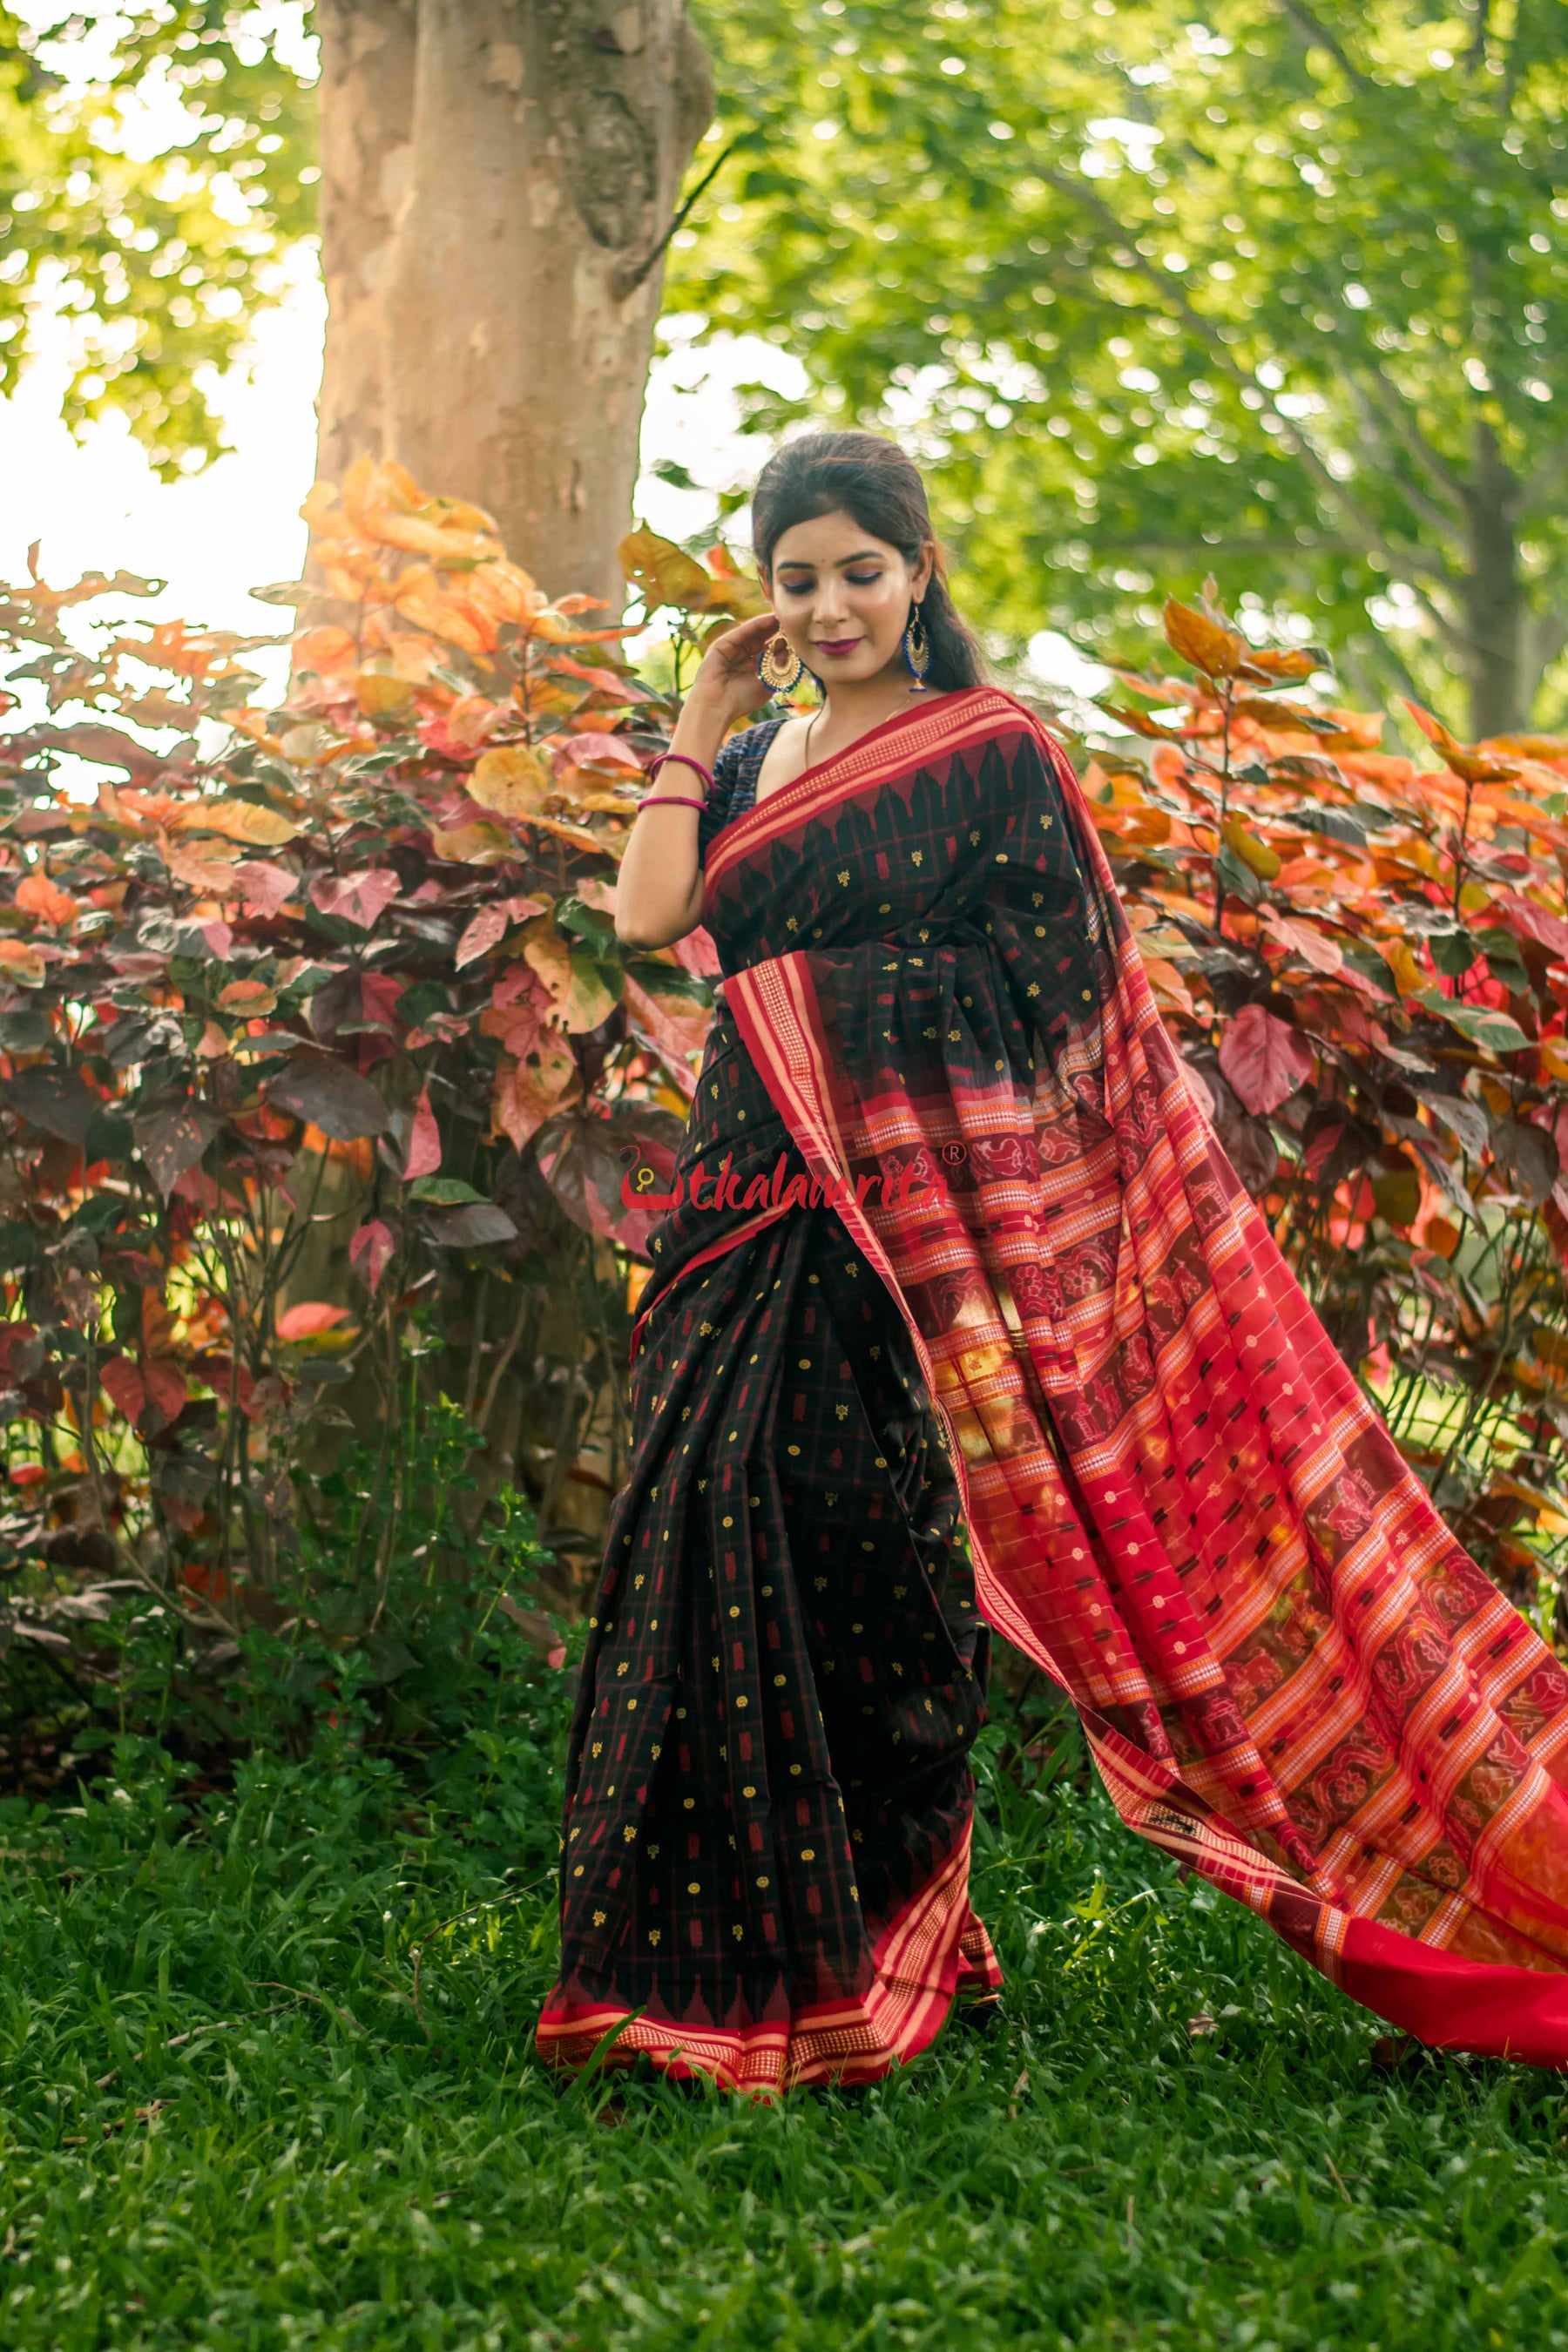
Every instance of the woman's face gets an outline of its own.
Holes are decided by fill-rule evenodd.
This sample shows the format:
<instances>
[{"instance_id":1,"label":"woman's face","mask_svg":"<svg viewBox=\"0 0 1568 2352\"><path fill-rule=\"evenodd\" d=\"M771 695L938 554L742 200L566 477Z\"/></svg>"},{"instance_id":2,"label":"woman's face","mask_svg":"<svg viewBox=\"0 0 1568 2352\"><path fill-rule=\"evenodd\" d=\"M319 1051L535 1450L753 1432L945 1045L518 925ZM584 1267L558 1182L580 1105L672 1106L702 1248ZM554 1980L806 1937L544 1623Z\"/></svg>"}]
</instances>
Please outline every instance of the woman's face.
<instances>
[{"instance_id":1,"label":"woman's face","mask_svg":"<svg viewBox=\"0 0 1568 2352\"><path fill-rule=\"evenodd\" d=\"M868 532L844 511L837 510L789 527L776 541L766 585L782 629L796 654L826 688L868 680L900 659L900 643L912 604L922 596L931 575L935 545L929 541L913 564L895 547Z\"/></svg>"}]
</instances>

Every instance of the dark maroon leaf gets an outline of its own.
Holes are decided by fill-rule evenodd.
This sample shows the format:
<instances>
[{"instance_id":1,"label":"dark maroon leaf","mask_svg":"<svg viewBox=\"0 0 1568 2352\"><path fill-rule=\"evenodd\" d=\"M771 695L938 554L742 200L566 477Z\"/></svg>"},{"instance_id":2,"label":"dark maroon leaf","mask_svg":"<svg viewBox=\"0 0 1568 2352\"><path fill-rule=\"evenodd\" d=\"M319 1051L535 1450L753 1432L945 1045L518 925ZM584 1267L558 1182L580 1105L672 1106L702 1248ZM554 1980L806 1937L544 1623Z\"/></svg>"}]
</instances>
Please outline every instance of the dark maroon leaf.
<instances>
[{"instance_id":1,"label":"dark maroon leaf","mask_svg":"<svg viewBox=\"0 0 1568 2352\"><path fill-rule=\"evenodd\" d=\"M216 1129L216 1122L200 1107L186 1105L165 1109L136 1118L133 1123L137 1145L142 1160L165 1200L181 1176L198 1164Z\"/></svg>"},{"instance_id":2,"label":"dark maroon leaf","mask_svg":"<svg viewBox=\"0 0 1568 2352\"><path fill-rule=\"evenodd\" d=\"M316 1127L331 1140L345 1142L387 1131L391 1122L385 1104L370 1082L332 1055L303 1047L268 1086L268 1099L277 1107Z\"/></svg>"},{"instance_id":3,"label":"dark maroon leaf","mask_svg":"<svg viewBox=\"0 0 1568 2352\"><path fill-rule=\"evenodd\" d=\"M508 1213L490 1202L480 1202L434 1213L427 1219L426 1229L429 1239L439 1246L477 1248L516 1239L517 1228Z\"/></svg>"},{"instance_id":4,"label":"dark maroon leaf","mask_svg":"<svg viewBox=\"0 0 1568 2352\"><path fill-rule=\"evenodd\" d=\"M1557 1179L1559 1160L1555 1140L1542 1129L1526 1122L1501 1119L1492 1127L1492 1148L1497 1160L1509 1171L1531 1201L1538 1206L1548 1198Z\"/></svg>"},{"instance_id":5,"label":"dark maroon leaf","mask_svg":"<svg viewBox=\"0 0 1568 2352\"><path fill-rule=\"evenodd\" d=\"M22 1070L0 1087L5 1099L27 1125L57 1138L80 1146L85 1140L100 1099L77 1074L44 1066Z\"/></svg>"}]
</instances>

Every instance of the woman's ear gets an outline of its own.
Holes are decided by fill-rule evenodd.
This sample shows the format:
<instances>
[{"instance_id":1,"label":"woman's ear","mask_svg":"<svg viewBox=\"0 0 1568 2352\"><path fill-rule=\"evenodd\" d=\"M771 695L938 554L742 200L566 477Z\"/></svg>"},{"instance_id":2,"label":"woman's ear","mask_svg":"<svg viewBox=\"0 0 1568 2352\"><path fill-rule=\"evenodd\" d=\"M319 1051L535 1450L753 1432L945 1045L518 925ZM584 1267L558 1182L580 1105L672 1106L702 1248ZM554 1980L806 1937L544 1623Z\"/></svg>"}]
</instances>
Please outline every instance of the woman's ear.
<instances>
[{"instance_id":1,"label":"woman's ear","mask_svg":"<svg viewBox=\"0 0 1568 2352\"><path fill-rule=\"evenodd\" d=\"M924 545L911 572L910 586L912 596L917 603L922 599L931 582L934 571L936 549L934 541L928 541Z\"/></svg>"}]
</instances>

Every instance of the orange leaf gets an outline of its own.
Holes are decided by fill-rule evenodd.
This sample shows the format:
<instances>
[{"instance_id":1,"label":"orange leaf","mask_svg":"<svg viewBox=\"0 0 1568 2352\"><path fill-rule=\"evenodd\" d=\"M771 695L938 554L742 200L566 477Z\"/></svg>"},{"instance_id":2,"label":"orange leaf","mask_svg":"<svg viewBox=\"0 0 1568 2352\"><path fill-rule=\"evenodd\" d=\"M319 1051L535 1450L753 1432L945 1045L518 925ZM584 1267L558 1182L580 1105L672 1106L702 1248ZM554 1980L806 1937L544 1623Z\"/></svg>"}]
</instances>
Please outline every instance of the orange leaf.
<instances>
[{"instance_id":1,"label":"orange leaf","mask_svg":"<svg viewBox=\"0 0 1568 2352\"><path fill-rule=\"evenodd\" d=\"M334 1328L347 1319L347 1309L322 1302L309 1300L288 1309L278 1317L276 1328L279 1339L286 1342L294 1342L315 1337Z\"/></svg>"},{"instance_id":2,"label":"orange leaf","mask_svg":"<svg viewBox=\"0 0 1568 2352\"><path fill-rule=\"evenodd\" d=\"M1168 597L1163 609L1164 634L1173 649L1192 667L1212 678L1231 677L1248 656L1249 649L1244 638L1211 620L1199 612Z\"/></svg>"},{"instance_id":3,"label":"orange leaf","mask_svg":"<svg viewBox=\"0 0 1568 2352\"><path fill-rule=\"evenodd\" d=\"M56 928L64 928L76 919L81 909L79 902L40 872L29 872L17 886L14 903Z\"/></svg>"}]
</instances>

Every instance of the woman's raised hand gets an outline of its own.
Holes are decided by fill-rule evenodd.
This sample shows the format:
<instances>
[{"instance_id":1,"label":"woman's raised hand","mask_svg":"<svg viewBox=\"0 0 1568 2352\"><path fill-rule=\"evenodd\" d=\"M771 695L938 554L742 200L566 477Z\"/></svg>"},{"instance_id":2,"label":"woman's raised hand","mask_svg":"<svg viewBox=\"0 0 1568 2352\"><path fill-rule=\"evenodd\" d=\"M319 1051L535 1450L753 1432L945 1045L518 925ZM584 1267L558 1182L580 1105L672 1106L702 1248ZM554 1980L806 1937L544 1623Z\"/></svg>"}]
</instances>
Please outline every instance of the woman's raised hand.
<instances>
[{"instance_id":1,"label":"woman's raised hand","mask_svg":"<svg viewBox=\"0 0 1568 2352\"><path fill-rule=\"evenodd\" d=\"M757 676L757 664L766 641L779 630L778 619L772 613L751 617L715 639L708 648L692 684L689 699L722 714L724 726L765 705L772 693Z\"/></svg>"}]
</instances>

